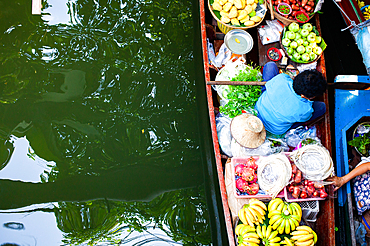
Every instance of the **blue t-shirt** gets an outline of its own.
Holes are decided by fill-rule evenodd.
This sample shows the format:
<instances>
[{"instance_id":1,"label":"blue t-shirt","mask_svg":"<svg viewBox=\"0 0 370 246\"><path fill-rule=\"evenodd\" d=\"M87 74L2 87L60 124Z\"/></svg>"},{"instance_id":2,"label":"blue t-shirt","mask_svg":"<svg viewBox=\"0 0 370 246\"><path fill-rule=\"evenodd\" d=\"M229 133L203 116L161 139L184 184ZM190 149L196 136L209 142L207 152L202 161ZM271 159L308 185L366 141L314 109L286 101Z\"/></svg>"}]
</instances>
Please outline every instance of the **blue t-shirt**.
<instances>
[{"instance_id":1,"label":"blue t-shirt","mask_svg":"<svg viewBox=\"0 0 370 246\"><path fill-rule=\"evenodd\" d=\"M313 111L312 106L313 102L306 99L295 93L293 89L293 80L286 74L279 74L266 83L266 91L262 93L262 94L258 100L255 107L258 112L258 116L262 121L267 131L268 131L274 134L284 134L295 122L305 122L311 118Z\"/></svg>"}]
</instances>

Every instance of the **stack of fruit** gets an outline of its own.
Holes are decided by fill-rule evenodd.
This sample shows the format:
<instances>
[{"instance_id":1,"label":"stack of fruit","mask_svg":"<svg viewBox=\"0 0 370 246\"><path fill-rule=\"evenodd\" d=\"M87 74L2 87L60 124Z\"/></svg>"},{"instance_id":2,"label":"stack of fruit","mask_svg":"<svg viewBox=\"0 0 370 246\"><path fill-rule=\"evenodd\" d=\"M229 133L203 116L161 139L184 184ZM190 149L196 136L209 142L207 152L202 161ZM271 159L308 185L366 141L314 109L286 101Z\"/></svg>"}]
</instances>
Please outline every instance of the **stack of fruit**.
<instances>
[{"instance_id":1,"label":"stack of fruit","mask_svg":"<svg viewBox=\"0 0 370 246\"><path fill-rule=\"evenodd\" d=\"M259 5L259 0L214 0L211 4L213 13L220 16L220 21L226 24L230 23L231 25L242 26L252 26L262 21L261 17L256 15L256 10L258 3ZM261 4L264 2L261 0Z\"/></svg>"},{"instance_id":2,"label":"stack of fruit","mask_svg":"<svg viewBox=\"0 0 370 246\"><path fill-rule=\"evenodd\" d=\"M257 194L259 190L259 186L257 182L257 166L256 161L253 157L249 157L246 163L240 163L235 166L235 168L236 190L238 195L255 195Z\"/></svg>"},{"instance_id":3,"label":"stack of fruit","mask_svg":"<svg viewBox=\"0 0 370 246\"><path fill-rule=\"evenodd\" d=\"M325 199L328 195L325 190L325 188L323 184L319 182L315 181L311 181L303 178L302 176L302 172L298 169L296 165L292 165L292 174L291 183L287 186L288 198L289 198L290 194L294 199L318 198Z\"/></svg>"},{"instance_id":4,"label":"stack of fruit","mask_svg":"<svg viewBox=\"0 0 370 246\"><path fill-rule=\"evenodd\" d=\"M311 23L306 23L301 26L297 23L293 22L288 27L283 33L283 37L281 41L285 51L289 57L295 62L302 63L308 63L313 61L322 54L323 50L322 45L325 49L325 44L322 39L321 36L317 35Z\"/></svg>"},{"instance_id":5,"label":"stack of fruit","mask_svg":"<svg viewBox=\"0 0 370 246\"><path fill-rule=\"evenodd\" d=\"M292 12L288 15L283 17L289 18L287 19L293 20L297 12L300 11L307 13L309 15L313 14L315 7L315 0L272 0L272 6L273 4L275 10L277 11L277 6L281 3L285 3L289 5L292 9Z\"/></svg>"},{"instance_id":6,"label":"stack of fruit","mask_svg":"<svg viewBox=\"0 0 370 246\"><path fill-rule=\"evenodd\" d=\"M242 224L237 225L235 228L235 232L237 236L238 245L245 246L257 246L261 244L268 246L288 245L292 246L294 245L299 246L304 245L309 246L314 245L317 241L317 235L309 226L299 226L302 215L302 210L298 203L288 203L279 198L276 198L270 201L267 206L262 202L257 199L253 198L249 200L249 204L244 205L239 211L238 215Z\"/></svg>"}]
</instances>

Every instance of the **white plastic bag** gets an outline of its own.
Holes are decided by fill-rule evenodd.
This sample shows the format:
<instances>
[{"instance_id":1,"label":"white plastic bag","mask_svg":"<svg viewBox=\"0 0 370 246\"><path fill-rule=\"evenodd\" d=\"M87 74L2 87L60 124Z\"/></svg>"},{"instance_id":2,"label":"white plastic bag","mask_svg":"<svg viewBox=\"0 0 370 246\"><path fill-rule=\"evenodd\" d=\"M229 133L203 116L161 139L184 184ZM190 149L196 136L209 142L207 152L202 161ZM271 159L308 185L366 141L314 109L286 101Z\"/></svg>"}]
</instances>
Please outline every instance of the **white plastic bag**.
<instances>
[{"instance_id":1,"label":"white plastic bag","mask_svg":"<svg viewBox=\"0 0 370 246\"><path fill-rule=\"evenodd\" d=\"M220 147L221 149L227 156L232 157L231 145L232 137L230 130L230 126L231 120L232 119L227 116L220 113L218 114L217 114L215 118L216 124L217 133Z\"/></svg>"}]
</instances>

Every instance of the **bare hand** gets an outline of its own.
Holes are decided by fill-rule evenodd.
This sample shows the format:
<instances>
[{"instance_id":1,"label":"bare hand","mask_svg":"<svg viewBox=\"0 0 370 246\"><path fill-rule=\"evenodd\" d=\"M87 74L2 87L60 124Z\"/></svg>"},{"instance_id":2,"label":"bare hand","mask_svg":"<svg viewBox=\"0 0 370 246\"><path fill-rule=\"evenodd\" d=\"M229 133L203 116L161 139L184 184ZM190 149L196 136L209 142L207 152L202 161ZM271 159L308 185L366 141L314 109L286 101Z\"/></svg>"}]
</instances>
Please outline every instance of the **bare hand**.
<instances>
[{"instance_id":1,"label":"bare hand","mask_svg":"<svg viewBox=\"0 0 370 246\"><path fill-rule=\"evenodd\" d=\"M331 182L333 183L331 184L335 186L334 191L338 190L339 188L345 184L345 183L342 177L332 176L334 177L330 177L326 179L326 181Z\"/></svg>"}]
</instances>

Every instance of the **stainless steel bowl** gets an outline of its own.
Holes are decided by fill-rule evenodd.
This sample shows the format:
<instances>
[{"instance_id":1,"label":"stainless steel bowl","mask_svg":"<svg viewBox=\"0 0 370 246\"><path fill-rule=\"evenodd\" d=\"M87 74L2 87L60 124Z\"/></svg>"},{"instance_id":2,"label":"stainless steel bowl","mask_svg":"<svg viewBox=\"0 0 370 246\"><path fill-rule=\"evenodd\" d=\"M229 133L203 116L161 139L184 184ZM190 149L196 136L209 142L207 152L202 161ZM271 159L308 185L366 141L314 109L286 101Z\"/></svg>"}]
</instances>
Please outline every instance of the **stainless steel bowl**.
<instances>
[{"instance_id":1,"label":"stainless steel bowl","mask_svg":"<svg viewBox=\"0 0 370 246\"><path fill-rule=\"evenodd\" d=\"M224 40L225 44L230 51L235 54L245 54L249 52L253 47L253 41L252 37L247 31L240 29L234 29L230 31L225 35Z\"/></svg>"}]
</instances>

